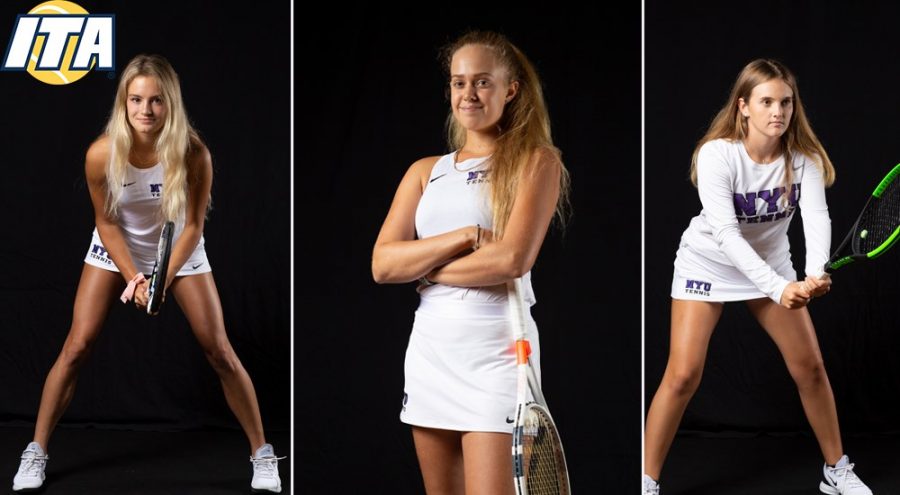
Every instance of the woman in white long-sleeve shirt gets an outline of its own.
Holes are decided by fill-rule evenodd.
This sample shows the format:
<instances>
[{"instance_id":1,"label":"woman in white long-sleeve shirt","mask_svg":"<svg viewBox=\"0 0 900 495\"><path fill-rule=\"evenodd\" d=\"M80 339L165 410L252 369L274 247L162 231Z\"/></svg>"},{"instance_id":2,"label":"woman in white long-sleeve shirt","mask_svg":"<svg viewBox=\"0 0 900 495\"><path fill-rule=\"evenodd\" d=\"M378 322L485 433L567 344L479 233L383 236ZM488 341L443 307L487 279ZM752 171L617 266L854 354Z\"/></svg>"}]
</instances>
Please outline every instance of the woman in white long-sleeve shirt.
<instances>
[{"instance_id":1,"label":"woman in white long-sleeve shirt","mask_svg":"<svg viewBox=\"0 0 900 495\"><path fill-rule=\"evenodd\" d=\"M834 167L805 117L794 77L784 65L771 60L755 60L746 66L736 80L729 99L698 144L692 160L691 177L698 190L703 208L684 232L677 252L672 286L671 347L666 371L648 412L646 425L643 493L659 494L659 475L685 409L700 382L709 341L726 301L743 301L777 345L798 388L804 409L825 459L820 492L829 494L867 495L872 493L858 478L843 451L834 398L806 304L813 298L827 294L832 281L821 277L829 255L831 232L824 188L834 183ZM799 282L791 261L787 230L798 205L803 219L806 248L805 280Z\"/></svg>"}]
</instances>

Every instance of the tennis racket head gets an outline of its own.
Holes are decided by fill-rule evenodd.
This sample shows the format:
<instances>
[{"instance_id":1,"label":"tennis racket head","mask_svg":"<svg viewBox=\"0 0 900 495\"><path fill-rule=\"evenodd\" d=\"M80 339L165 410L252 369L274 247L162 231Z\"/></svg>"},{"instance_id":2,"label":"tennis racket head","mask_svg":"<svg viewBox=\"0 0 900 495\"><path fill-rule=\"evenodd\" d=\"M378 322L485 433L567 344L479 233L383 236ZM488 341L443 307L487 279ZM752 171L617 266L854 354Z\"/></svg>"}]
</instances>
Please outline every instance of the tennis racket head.
<instances>
[{"instance_id":1,"label":"tennis racket head","mask_svg":"<svg viewBox=\"0 0 900 495\"><path fill-rule=\"evenodd\" d=\"M571 491L565 457L559 433L548 409L539 403L530 403L519 409L513 434L513 457L514 481L517 495L569 495Z\"/></svg>"},{"instance_id":2,"label":"tennis racket head","mask_svg":"<svg viewBox=\"0 0 900 495\"><path fill-rule=\"evenodd\" d=\"M151 275L148 288L148 295L147 314L154 315L158 313L165 295L165 280L167 275L172 245L172 239L174 231L174 222L168 221L163 226L157 248L157 255L152 274Z\"/></svg>"},{"instance_id":3,"label":"tennis racket head","mask_svg":"<svg viewBox=\"0 0 900 495\"><path fill-rule=\"evenodd\" d=\"M881 181L871 195L853 227L827 264L825 271L830 273L839 268L855 261L873 259L881 255L893 246L900 237L900 179L900 164L898 164Z\"/></svg>"}]
</instances>

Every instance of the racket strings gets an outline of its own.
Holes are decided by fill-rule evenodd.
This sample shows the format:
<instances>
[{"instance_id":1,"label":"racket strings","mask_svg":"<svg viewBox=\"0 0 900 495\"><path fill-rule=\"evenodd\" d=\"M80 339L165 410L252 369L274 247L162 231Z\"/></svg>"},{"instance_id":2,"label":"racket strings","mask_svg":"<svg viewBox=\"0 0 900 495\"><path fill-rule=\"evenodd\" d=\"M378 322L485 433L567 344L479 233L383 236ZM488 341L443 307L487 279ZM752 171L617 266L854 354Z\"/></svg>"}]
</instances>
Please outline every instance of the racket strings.
<instances>
[{"instance_id":1,"label":"racket strings","mask_svg":"<svg viewBox=\"0 0 900 495\"><path fill-rule=\"evenodd\" d=\"M540 410L531 408L527 412L528 416L524 424L523 435L523 462L529 495L569 495L569 489L566 465L558 432L550 417Z\"/></svg>"},{"instance_id":2,"label":"racket strings","mask_svg":"<svg viewBox=\"0 0 900 495\"><path fill-rule=\"evenodd\" d=\"M887 187L873 207L867 209L860 220L855 238L859 247L855 251L861 253L868 253L874 251L888 240L900 224L900 181L895 180Z\"/></svg>"}]
</instances>

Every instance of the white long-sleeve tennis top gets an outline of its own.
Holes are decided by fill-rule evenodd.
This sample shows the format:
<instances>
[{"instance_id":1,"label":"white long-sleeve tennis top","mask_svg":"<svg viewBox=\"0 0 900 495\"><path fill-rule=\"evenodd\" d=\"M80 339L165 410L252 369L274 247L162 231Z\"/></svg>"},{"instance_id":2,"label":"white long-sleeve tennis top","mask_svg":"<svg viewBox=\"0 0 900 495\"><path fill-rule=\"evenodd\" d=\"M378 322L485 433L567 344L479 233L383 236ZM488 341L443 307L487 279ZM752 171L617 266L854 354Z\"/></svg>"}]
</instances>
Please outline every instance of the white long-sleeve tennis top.
<instances>
[{"instance_id":1,"label":"white long-sleeve tennis top","mask_svg":"<svg viewBox=\"0 0 900 495\"><path fill-rule=\"evenodd\" d=\"M775 302L780 303L782 294L789 281L773 269L790 260L788 228L795 209L799 205L803 223L806 248L806 275L820 276L829 257L831 237L831 226L825 197L823 172L813 160L802 154L793 154L793 183L789 192L784 190L784 156L768 164L758 164L751 159L742 142L719 139L705 143L700 149L697 164L698 189L702 207L700 214L693 218L682 237L682 245L689 249L681 249L675 263L676 269L689 273L706 273L717 279L739 283L747 279Z\"/></svg>"}]
</instances>

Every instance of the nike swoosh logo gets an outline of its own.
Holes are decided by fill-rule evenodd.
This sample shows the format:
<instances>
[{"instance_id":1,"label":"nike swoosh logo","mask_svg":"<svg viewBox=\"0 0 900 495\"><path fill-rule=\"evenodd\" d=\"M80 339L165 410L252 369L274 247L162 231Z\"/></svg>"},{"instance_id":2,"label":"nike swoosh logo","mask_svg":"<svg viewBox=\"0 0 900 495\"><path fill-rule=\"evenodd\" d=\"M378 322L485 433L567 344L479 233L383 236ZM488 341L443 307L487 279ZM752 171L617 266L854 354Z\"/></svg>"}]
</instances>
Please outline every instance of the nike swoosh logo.
<instances>
[{"instance_id":1,"label":"nike swoosh logo","mask_svg":"<svg viewBox=\"0 0 900 495\"><path fill-rule=\"evenodd\" d=\"M196 269L204 264L204 262L201 262L201 263L194 265L192 265L191 269Z\"/></svg>"},{"instance_id":2,"label":"nike swoosh logo","mask_svg":"<svg viewBox=\"0 0 900 495\"><path fill-rule=\"evenodd\" d=\"M134 182L123 184L123 187L127 187L132 185L136 183L136 181Z\"/></svg>"},{"instance_id":3,"label":"nike swoosh logo","mask_svg":"<svg viewBox=\"0 0 900 495\"><path fill-rule=\"evenodd\" d=\"M506 419L506 423L510 424L514 423L514 420L508 417Z\"/></svg>"},{"instance_id":4,"label":"nike swoosh logo","mask_svg":"<svg viewBox=\"0 0 900 495\"><path fill-rule=\"evenodd\" d=\"M442 174L433 178L429 181L429 183L433 182L441 178L446 175L447 175L447 173L443 173L445 174Z\"/></svg>"}]
</instances>

